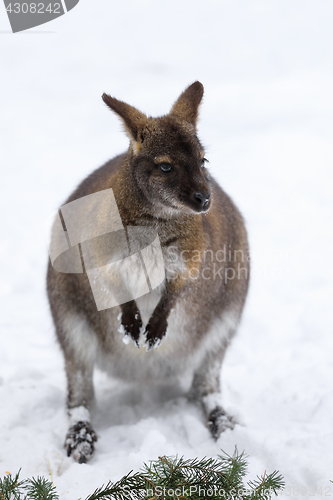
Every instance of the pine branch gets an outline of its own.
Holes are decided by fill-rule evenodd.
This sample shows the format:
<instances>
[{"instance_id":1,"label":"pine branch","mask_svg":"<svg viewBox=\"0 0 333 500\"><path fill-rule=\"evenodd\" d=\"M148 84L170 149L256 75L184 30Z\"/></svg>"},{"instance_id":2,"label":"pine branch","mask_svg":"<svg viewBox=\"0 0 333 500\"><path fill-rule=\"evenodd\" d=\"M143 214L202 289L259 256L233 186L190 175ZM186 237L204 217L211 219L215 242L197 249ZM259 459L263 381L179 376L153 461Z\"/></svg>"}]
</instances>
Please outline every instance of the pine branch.
<instances>
[{"instance_id":1,"label":"pine branch","mask_svg":"<svg viewBox=\"0 0 333 500\"><path fill-rule=\"evenodd\" d=\"M143 465L142 469L136 473L130 472L118 481L114 483L110 482L106 485L96 489L86 500L204 500L207 496L207 500L269 500L281 490L284 486L283 478L275 471L267 476L266 471L263 476L245 484L244 479L247 472L247 457L243 451L240 455L236 447L233 457L225 453L217 458L189 459L163 456L156 460ZM19 481L20 470L16 476L6 475L0 482L0 500L58 500L59 498L52 483L47 479L40 477Z\"/></svg>"},{"instance_id":2,"label":"pine branch","mask_svg":"<svg viewBox=\"0 0 333 500\"><path fill-rule=\"evenodd\" d=\"M115 483L110 482L105 486L96 489L92 494L88 496L86 500L98 500L102 498L106 500L128 500L129 496L129 492L135 491L135 498L140 499L145 497L146 490L144 481L140 473L133 474L130 472L125 476Z\"/></svg>"},{"instance_id":3,"label":"pine branch","mask_svg":"<svg viewBox=\"0 0 333 500\"><path fill-rule=\"evenodd\" d=\"M0 477L0 500L19 500L22 492L22 488L25 481L19 481L19 477L21 469L20 469L14 478L11 474L6 475L2 480Z\"/></svg>"},{"instance_id":4,"label":"pine branch","mask_svg":"<svg viewBox=\"0 0 333 500\"><path fill-rule=\"evenodd\" d=\"M245 485L244 478L247 472L247 458L244 453L239 454L236 448L234 455L230 456L225 453L217 459L210 458L186 460L182 458L162 456L157 460L144 465L141 471L134 475L129 474L114 484L110 483L105 487L101 487L85 500L128 500L130 491L130 499L135 500L201 500L206 496L211 500L220 500L228 497L233 499L252 500L270 499L273 494L277 495L278 491L282 489L284 485L282 477L275 471L256 480Z\"/></svg>"},{"instance_id":5,"label":"pine branch","mask_svg":"<svg viewBox=\"0 0 333 500\"><path fill-rule=\"evenodd\" d=\"M278 495L278 491L284 488L284 484L283 477L279 475L277 471L274 472L266 476L266 474L262 477L257 477L257 480L253 481L249 481L249 487L253 490L253 494L252 499L267 499L267 494L269 494L269 498L271 498L272 494Z\"/></svg>"},{"instance_id":6,"label":"pine branch","mask_svg":"<svg viewBox=\"0 0 333 500\"><path fill-rule=\"evenodd\" d=\"M33 478L27 481L25 488L27 493L27 498L33 500L58 500L59 498L55 488L50 481L42 477L37 477L37 479Z\"/></svg>"}]
</instances>

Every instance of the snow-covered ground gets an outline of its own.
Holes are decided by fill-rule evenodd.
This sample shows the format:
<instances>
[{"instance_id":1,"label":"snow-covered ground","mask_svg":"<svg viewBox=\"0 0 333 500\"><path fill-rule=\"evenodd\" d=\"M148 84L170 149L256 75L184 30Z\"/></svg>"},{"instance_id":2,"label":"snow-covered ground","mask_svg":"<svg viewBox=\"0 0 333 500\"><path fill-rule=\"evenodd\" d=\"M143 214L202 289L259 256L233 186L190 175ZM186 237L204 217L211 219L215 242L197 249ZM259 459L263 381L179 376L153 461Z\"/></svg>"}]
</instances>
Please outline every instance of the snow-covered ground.
<instances>
[{"instance_id":1,"label":"snow-covered ground","mask_svg":"<svg viewBox=\"0 0 333 500\"><path fill-rule=\"evenodd\" d=\"M0 5L0 142L1 187L0 294L0 475L22 469L22 477L51 474L63 500L78 500L109 479L113 480L159 455L216 456L221 448L231 453L235 445L250 454L250 475L279 469L287 483L286 495L305 498L314 493L333 497L333 386L333 268L332 264L333 164L333 4L331 0L189 0L81 1L74 10L59 19L25 33L11 34L4 7ZM198 410L188 404L175 388L125 386L96 373L98 409L94 424L99 436L95 457L88 465L80 465L64 455L63 443L67 425L64 404L66 393L62 356L56 344L45 295L46 243L43 223L85 175L128 145L117 118L107 110L100 97L105 91L153 115L165 113L182 90L197 78L206 86L198 134L207 148L211 171L243 211L249 232L253 265L251 289L241 327L227 355L222 372L224 405L242 424L213 442Z\"/></svg>"}]
</instances>

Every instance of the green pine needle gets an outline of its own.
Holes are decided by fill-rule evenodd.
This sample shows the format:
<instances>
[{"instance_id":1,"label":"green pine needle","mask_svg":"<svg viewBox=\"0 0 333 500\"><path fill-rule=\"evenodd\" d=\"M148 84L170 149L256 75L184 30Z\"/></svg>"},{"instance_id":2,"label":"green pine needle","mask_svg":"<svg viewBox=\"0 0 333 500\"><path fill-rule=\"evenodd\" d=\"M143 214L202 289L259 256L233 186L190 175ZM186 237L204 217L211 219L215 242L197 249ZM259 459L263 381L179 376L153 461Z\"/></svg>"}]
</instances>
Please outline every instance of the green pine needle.
<instances>
[{"instance_id":1,"label":"green pine needle","mask_svg":"<svg viewBox=\"0 0 333 500\"><path fill-rule=\"evenodd\" d=\"M276 471L269 475L264 474L264 476L246 485L244 481L247 471L247 456L243 453L239 454L236 447L233 457L225 453L216 459L208 458L187 460L183 458L164 456L143 466L142 470L136 474L129 474L116 483L111 483L96 490L92 495L88 496L85 500L128 500L129 497L133 500L202 500L206 497L210 500L224 500L228 498L247 500L267 500L278 493L284 486L283 479Z\"/></svg>"},{"instance_id":2,"label":"green pine needle","mask_svg":"<svg viewBox=\"0 0 333 500\"><path fill-rule=\"evenodd\" d=\"M57 500L60 498L56 492L55 486L53 486L51 482L43 477L37 477L37 479L33 478L29 480L25 486L27 494L27 498L34 500Z\"/></svg>"},{"instance_id":3,"label":"green pine needle","mask_svg":"<svg viewBox=\"0 0 333 500\"><path fill-rule=\"evenodd\" d=\"M154 461L144 464L141 470L136 473L130 472L118 481L114 483L110 482L106 485L96 489L86 500L203 500L207 497L207 500L269 500L281 490L284 486L283 478L275 471L267 476L266 471L262 477L258 477L254 480L244 484L244 479L247 473L247 457L243 452L239 454L236 447L233 457L225 453L217 458L189 459L163 456ZM19 481L20 470L14 477L9 474L0 480L0 500L58 500L59 498L55 488L51 482L43 477L40 477Z\"/></svg>"},{"instance_id":4,"label":"green pine needle","mask_svg":"<svg viewBox=\"0 0 333 500\"><path fill-rule=\"evenodd\" d=\"M21 468L14 477L10 474L6 475L2 480L0 477L0 500L20 500L21 491L24 481L19 482L19 477Z\"/></svg>"}]
</instances>

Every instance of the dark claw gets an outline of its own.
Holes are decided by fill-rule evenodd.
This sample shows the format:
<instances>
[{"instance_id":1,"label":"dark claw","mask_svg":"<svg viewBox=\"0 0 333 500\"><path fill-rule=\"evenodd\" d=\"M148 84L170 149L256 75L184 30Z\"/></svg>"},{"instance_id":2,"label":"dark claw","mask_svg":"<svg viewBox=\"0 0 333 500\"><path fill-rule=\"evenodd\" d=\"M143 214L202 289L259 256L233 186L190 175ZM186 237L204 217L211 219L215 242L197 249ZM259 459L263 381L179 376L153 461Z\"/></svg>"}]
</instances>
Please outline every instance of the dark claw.
<instances>
[{"instance_id":1,"label":"dark claw","mask_svg":"<svg viewBox=\"0 0 333 500\"><path fill-rule=\"evenodd\" d=\"M159 340L160 339L154 338L150 338L148 341L147 339L145 344L146 346L146 352L150 352L155 346Z\"/></svg>"}]
</instances>

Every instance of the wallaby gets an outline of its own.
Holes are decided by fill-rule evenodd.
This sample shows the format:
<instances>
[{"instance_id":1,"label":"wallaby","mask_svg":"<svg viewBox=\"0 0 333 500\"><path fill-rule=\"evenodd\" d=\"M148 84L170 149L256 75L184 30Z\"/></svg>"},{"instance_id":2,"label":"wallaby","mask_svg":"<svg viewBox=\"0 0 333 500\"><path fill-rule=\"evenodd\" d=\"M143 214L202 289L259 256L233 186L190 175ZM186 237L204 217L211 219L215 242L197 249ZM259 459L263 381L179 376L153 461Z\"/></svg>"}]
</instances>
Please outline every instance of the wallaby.
<instances>
[{"instance_id":1,"label":"wallaby","mask_svg":"<svg viewBox=\"0 0 333 500\"><path fill-rule=\"evenodd\" d=\"M114 158L85 179L68 199L53 226L51 244L59 246L65 233L69 249L76 252L78 267L72 272L58 272L54 263L48 266L47 292L58 339L64 355L68 387L67 406L71 424L66 438L67 454L82 464L92 456L97 438L90 421L90 413L94 401L93 370L95 365L122 379L149 382L177 376L181 379L190 373L192 382L188 396L203 407L211 434L216 440L224 429L234 427L235 421L222 408L220 390L220 370L226 349L238 326L247 294L249 279L249 262L247 236L242 216L231 200L208 172L204 149L197 136L196 130L199 106L203 95L203 86L198 80L183 92L167 115L156 118L149 117L135 108L106 94L101 97L106 105L121 118L130 141L129 151ZM98 289L102 297L110 278L105 270L109 264L124 257L119 241L129 242L127 228L142 228L156 232L163 257L163 275L158 286L150 286L146 293L125 295L112 307L95 305ZM79 212L81 200L88 200L81 218L89 217L90 250L84 249L82 241L88 237L71 238L66 207L75 205ZM123 227L99 237L103 230L94 231L110 217L110 203L98 203L89 195L100 196L111 193ZM89 269L102 265L92 280ZM72 232L82 226L81 222L72 224ZM96 265L88 265L89 256ZM143 246L153 240L149 236ZM119 235L125 231L126 238Z\"/></svg>"}]
</instances>

